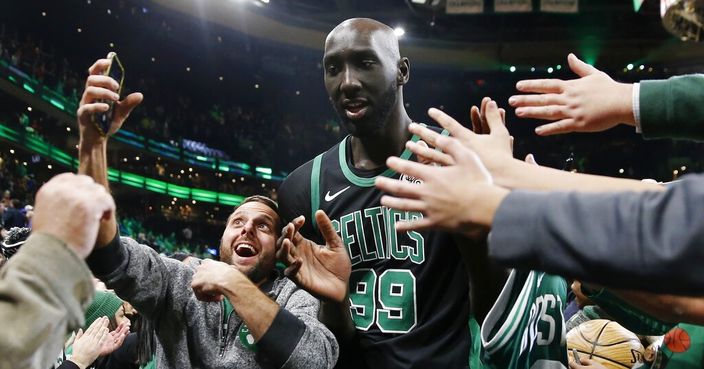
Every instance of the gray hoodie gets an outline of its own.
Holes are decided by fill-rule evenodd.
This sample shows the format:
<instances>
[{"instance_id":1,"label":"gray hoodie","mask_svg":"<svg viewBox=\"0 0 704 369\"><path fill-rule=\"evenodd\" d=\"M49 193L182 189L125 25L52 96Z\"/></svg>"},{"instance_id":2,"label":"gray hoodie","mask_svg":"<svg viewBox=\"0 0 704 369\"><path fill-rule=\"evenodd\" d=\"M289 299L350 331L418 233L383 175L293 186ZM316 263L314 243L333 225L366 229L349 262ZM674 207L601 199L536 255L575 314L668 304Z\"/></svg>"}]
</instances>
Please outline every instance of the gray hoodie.
<instances>
[{"instance_id":1,"label":"gray hoodie","mask_svg":"<svg viewBox=\"0 0 704 369\"><path fill-rule=\"evenodd\" d=\"M338 345L333 335L317 318L320 306L319 301L287 279L278 274L261 286L261 290L279 304L281 308L270 327L257 343L254 351L247 344L247 332L242 320L235 312L225 316L225 305L221 302L203 302L196 298L191 287L194 270L178 261L159 256L154 250L129 238L117 238L107 247L95 250L87 260L93 272L121 297L154 322L157 341L157 367L178 369L195 368L223 369L248 368L333 368L338 356Z\"/></svg>"}]
</instances>

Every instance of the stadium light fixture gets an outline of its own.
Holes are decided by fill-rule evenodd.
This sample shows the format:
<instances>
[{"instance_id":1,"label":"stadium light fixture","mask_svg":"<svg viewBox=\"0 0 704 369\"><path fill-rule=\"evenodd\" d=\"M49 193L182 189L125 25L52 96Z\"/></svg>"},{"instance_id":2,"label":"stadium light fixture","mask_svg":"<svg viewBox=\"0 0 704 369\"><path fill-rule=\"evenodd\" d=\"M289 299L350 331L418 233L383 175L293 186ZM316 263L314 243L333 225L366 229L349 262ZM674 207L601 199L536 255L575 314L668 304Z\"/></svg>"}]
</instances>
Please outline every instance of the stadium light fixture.
<instances>
[{"instance_id":1,"label":"stadium light fixture","mask_svg":"<svg viewBox=\"0 0 704 369\"><path fill-rule=\"evenodd\" d=\"M405 30L401 27L396 27L394 30L394 32L397 37L401 37L405 34Z\"/></svg>"}]
</instances>

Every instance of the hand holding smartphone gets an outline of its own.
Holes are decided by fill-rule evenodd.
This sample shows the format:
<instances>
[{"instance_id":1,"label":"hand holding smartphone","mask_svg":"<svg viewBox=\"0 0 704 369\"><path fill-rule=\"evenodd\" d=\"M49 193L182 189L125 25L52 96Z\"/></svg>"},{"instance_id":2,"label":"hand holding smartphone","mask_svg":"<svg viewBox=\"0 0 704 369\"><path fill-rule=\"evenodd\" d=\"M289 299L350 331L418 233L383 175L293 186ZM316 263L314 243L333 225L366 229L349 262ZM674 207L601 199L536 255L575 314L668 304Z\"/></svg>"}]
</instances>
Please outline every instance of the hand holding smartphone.
<instances>
[{"instance_id":1,"label":"hand holding smartphone","mask_svg":"<svg viewBox=\"0 0 704 369\"><path fill-rule=\"evenodd\" d=\"M118 90L115 92L120 96L124 79L124 69L115 52L110 52L107 57L110 61L110 64L103 74L113 78L119 85ZM98 113L93 116L93 121L97 129L102 136L106 136L109 132L110 126L112 122L114 107L114 101L107 100L100 101L109 105L108 111L102 113Z\"/></svg>"}]
</instances>

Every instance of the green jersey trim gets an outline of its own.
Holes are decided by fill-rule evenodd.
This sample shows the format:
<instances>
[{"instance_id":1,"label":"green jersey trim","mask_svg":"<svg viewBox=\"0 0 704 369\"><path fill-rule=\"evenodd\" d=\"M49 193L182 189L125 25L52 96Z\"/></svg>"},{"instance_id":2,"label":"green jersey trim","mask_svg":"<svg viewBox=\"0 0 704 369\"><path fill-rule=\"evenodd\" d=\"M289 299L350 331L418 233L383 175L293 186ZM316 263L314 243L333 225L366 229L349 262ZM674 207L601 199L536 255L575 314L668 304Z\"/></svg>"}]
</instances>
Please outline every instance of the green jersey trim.
<instances>
[{"instance_id":1,"label":"green jersey trim","mask_svg":"<svg viewBox=\"0 0 704 369\"><path fill-rule=\"evenodd\" d=\"M514 269L511 273L495 304L487 315L486 322L481 328L481 337L483 345L489 354L492 354L503 347L511 338L520 324L527 308L527 303L533 288L533 282L536 273L532 270L526 279L523 287L508 315L499 329L493 337L489 337L493 327L501 317L503 312L508 306L511 293L516 277L516 270Z\"/></svg>"},{"instance_id":2,"label":"green jersey trim","mask_svg":"<svg viewBox=\"0 0 704 369\"><path fill-rule=\"evenodd\" d=\"M311 216L310 220L313 227L316 232L318 231L317 224L315 217L315 213L319 208L320 197L319 193L320 177L320 170L322 159L323 154L322 153L314 158L311 174L311 183L310 187L311 191Z\"/></svg>"},{"instance_id":3,"label":"green jersey trim","mask_svg":"<svg viewBox=\"0 0 704 369\"><path fill-rule=\"evenodd\" d=\"M346 136L342 141L339 146L338 154L340 167L347 180L353 184L360 187L373 187L376 176L367 178L358 176L349 168L347 159L346 148L347 141L350 136ZM393 177L396 173L396 172L389 168L377 176ZM400 156L400 158L406 160L410 158L412 154L411 150L405 149ZM411 139L412 142L416 142L420 139L418 135L413 135Z\"/></svg>"}]
</instances>

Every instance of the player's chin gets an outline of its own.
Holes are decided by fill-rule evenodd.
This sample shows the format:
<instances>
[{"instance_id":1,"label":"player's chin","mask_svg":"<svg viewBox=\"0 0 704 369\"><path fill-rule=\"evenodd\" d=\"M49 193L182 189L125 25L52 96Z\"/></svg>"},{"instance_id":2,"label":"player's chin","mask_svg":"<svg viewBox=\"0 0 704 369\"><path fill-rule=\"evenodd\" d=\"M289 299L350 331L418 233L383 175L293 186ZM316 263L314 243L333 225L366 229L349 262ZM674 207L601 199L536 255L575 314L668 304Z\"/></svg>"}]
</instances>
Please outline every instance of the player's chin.
<instances>
[{"instance_id":1,"label":"player's chin","mask_svg":"<svg viewBox=\"0 0 704 369\"><path fill-rule=\"evenodd\" d=\"M345 119L344 122L345 127L350 135L357 137L375 137L379 135L379 125L372 119L365 117L365 119L361 119L355 120Z\"/></svg>"}]
</instances>

